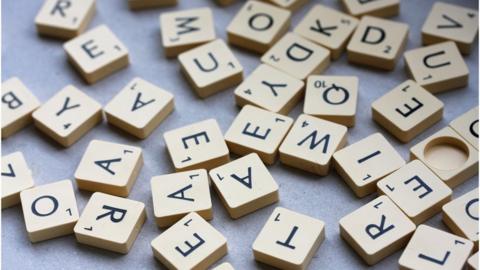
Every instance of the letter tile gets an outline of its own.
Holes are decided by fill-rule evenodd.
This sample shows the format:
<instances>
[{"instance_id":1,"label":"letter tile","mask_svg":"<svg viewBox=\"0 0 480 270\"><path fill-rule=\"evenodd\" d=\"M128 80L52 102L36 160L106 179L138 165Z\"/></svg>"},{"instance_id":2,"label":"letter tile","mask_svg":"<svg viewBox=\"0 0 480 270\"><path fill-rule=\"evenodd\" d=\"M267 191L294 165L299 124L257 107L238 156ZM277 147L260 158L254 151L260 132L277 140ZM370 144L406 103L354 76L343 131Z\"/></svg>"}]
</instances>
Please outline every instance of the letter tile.
<instances>
[{"instance_id":1,"label":"letter tile","mask_svg":"<svg viewBox=\"0 0 480 270\"><path fill-rule=\"evenodd\" d=\"M360 17L365 15L369 15L379 17L390 17L394 16L398 14L400 10L400 0L343 0L341 1L347 12L353 16Z\"/></svg>"},{"instance_id":2,"label":"letter tile","mask_svg":"<svg viewBox=\"0 0 480 270\"><path fill-rule=\"evenodd\" d=\"M231 264L227 262L226 262L224 263L223 263L212 269L213 270L235 270Z\"/></svg>"},{"instance_id":3,"label":"letter tile","mask_svg":"<svg viewBox=\"0 0 480 270\"><path fill-rule=\"evenodd\" d=\"M161 7L166 7L173 6L177 5L178 0L128 0L128 4L130 9L134 10Z\"/></svg>"},{"instance_id":4,"label":"letter tile","mask_svg":"<svg viewBox=\"0 0 480 270\"><path fill-rule=\"evenodd\" d=\"M34 187L34 181L32 175L32 173L27 164L22 153L20 152L15 152L2 157L1 186L1 190L2 196L1 203L2 209L10 207L20 203L20 192L27 189Z\"/></svg>"},{"instance_id":5,"label":"letter tile","mask_svg":"<svg viewBox=\"0 0 480 270\"><path fill-rule=\"evenodd\" d=\"M478 250L476 253L469 258L467 262L468 270L478 270L479 268L479 255Z\"/></svg>"},{"instance_id":6,"label":"letter tile","mask_svg":"<svg viewBox=\"0 0 480 270\"><path fill-rule=\"evenodd\" d=\"M471 109L457 118L450 122L449 126L454 130L464 139L469 143L476 149L479 150L478 146L479 122L479 115L478 106Z\"/></svg>"},{"instance_id":7,"label":"letter tile","mask_svg":"<svg viewBox=\"0 0 480 270\"><path fill-rule=\"evenodd\" d=\"M309 0L265 0L275 5L291 11L295 11L306 4Z\"/></svg>"}]
</instances>

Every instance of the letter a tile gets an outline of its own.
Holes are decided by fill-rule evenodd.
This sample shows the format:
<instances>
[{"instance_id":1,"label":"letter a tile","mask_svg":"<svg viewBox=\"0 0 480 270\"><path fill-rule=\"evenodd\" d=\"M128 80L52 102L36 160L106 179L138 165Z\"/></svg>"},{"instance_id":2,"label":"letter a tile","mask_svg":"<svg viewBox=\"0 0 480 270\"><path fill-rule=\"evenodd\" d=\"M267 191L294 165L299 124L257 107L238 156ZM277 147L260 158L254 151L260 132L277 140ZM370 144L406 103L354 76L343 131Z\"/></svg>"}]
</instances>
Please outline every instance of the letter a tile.
<instances>
[{"instance_id":1,"label":"letter a tile","mask_svg":"<svg viewBox=\"0 0 480 270\"><path fill-rule=\"evenodd\" d=\"M28 167L22 153L20 152L15 152L6 156L2 156L1 183L1 189L2 197L1 201L2 209L18 204L20 201L20 197L19 195L21 191L28 189L34 186L34 182L31 171Z\"/></svg>"}]
</instances>

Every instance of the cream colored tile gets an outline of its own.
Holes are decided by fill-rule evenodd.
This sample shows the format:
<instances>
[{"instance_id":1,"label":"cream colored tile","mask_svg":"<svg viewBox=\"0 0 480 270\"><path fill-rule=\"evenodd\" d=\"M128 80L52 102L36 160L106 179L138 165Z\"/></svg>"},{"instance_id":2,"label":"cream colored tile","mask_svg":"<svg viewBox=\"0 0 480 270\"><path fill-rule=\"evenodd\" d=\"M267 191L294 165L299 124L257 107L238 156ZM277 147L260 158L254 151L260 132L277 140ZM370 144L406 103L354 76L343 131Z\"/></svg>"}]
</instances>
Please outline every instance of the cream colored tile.
<instances>
[{"instance_id":1,"label":"cream colored tile","mask_svg":"<svg viewBox=\"0 0 480 270\"><path fill-rule=\"evenodd\" d=\"M407 80L394 88L381 97L374 101L371 106L372 110L372 119L402 142L408 142L443 118L443 102L427 91L412 80Z\"/></svg>"},{"instance_id":2,"label":"cream colored tile","mask_svg":"<svg viewBox=\"0 0 480 270\"><path fill-rule=\"evenodd\" d=\"M363 16L360 22L348 44L347 49L348 58L349 62L387 70L394 70L397 61L404 49L408 39L409 28L408 24L398 22L369 16Z\"/></svg>"},{"instance_id":3,"label":"cream colored tile","mask_svg":"<svg viewBox=\"0 0 480 270\"><path fill-rule=\"evenodd\" d=\"M218 39L183 53L178 56L182 71L192 87L199 97L204 98L238 84L243 80L243 68L229 48L222 39Z\"/></svg>"},{"instance_id":4,"label":"cream colored tile","mask_svg":"<svg viewBox=\"0 0 480 270\"><path fill-rule=\"evenodd\" d=\"M169 92L160 88L149 82L137 77L127 84L104 108L107 120L111 124L139 138L143 139L149 136L154 130L174 109L174 96Z\"/></svg>"},{"instance_id":5,"label":"cream colored tile","mask_svg":"<svg viewBox=\"0 0 480 270\"><path fill-rule=\"evenodd\" d=\"M478 235L479 231L479 224L478 220L479 214L479 190L477 188L459 197L443 206L443 220L453 233L471 240L474 244L476 249L478 249L478 245L479 239Z\"/></svg>"},{"instance_id":6,"label":"cream colored tile","mask_svg":"<svg viewBox=\"0 0 480 270\"><path fill-rule=\"evenodd\" d=\"M176 171L183 171L195 169L210 169L216 167L229 161L229 149L228 149L219 126L215 119L209 119L172 130L168 131L164 133L164 138L166 146L171 158Z\"/></svg>"},{"instance_id":7,"label":"cream colored tile","mask_svg":"<svg viewBox=\"0 0 480 270\"><path fill-rule=\"evenodd\" d=\"M154 239L151 244L154 255L161 263L169 269L191 269L193 270L206 269L222 257L227 253L227 245L226 238L212 226L196 213L193 212L183 218L167 230Z\"/></svg>"},{"instance_id":8,"label":"cream colored tile","mask_svg":"<svg viewBox=\"0 0 480 270\"><path fill-rule=\"evenodd\" d=\"M92 128L102 121L102 114L101 105L96 101L72 85L68 85L57 93L32 114L34 121L36 127L40 130L63 146L68 147L76 142Z\"/></svg>"},{"instance_id":9,"label":"cream colored tile","mask_svg":"<svg viewBox=\"0 0 480 270\"><path fill-rule=\"evenodd\" d=\"M258 154L264 163L271 165L275 162L279 147L291 126L294 121L289 117L271 112L249 105L245 105L234 120L225 135L225 140L231 152L240 155L245 155L253 152Z\"/></svg>"},{"instance_id":10,"label":"cream colored tile","mask_svg":"<svg viewBox=\"0 0 480 270\"><path fill-rule=\"evenodd\" d=\"M296 121L279 148L280 156L280 161L285 164L313 173L321 175L326 175L329 173L331 160L334 152L346 145L347 139L347 128L341 125L304 114L301 114Z\"/></svg>"},{"instance_id":11,"label":"cream colored tile","mask_svg":"<svg viewBox=\"0 0 480 270\"><path fill-rule=\"evenodd\" d=\"M90 198L82 213L80 218L74 228L75 235L78 242L84 244L125 254L129 252L146 219L146 214L145 205L141 202L110 195L98 192L95 192Z\"/></svg>"},{"instance_id":12,"label":"cream colored tile","mask_svg":"<svg viewBox=\"0 0 480 270\"><path fill-rule=\"evenodd\" d=\"M434 94L445 91L463 87L468 84L469 70L466 64L454 42L450 41L424 47L418 48L405 52L404 56L406 69L410 77L414 79L418 84Z\"/></svg>"},{"instance_id":13,"label":"cream colored tile","mask_svg":"<svg viewBox=\"0 0 480 270\"><path fill-rule=\"evenodd\" d=\"M353 76L309 76L307 82L305 98L303 110L304 113L344 125L352 128L355 124L355 118L357 106L358 94L358 78Z\"/></svg>"},{"instance_id":14,"label":"cream colored tile","mask_svg":"<svg viewBox=\"0 0 480 270\"><path fill-rule=\"evenodd\" d=\"M56 182L47 184L24 190L20 194L22 209L29 240L33 243L50 239L74 233L73 228L79 217L73 186L70 180L63 180Z\"/></svg>"},{"instance_id":15,"label":"cream colored tile","mask_svg":"<svg viewBox=\"0 0 480 270\"><path fill-rule=\"evenodd\" d=\"M420 225L417 229L401 256L399 260L400 269L403 270L407 269L414 270L428 269L431 270L462 270L471 252L473 245L471 241L426 225Z\"/></svg>"},{"instance_id":16,"label":"cream colored tile","mask_svg":"<svg viewBox=\"0 0 480 270\"><path fill-rule=\"evenodd\" d=\"M154 176L151 180L151 185L154 214L158 227L167 227L173 224L191 212L196 212L206 220L211 220L213 217L212 205L210 193L209 182L207 171L202 169L183 172Z\"/></svg>"},{"instance_id":17,"label":"cream colored tile","mask_svg":"<svg viewBox=\"0 0 480 270\"><path fill-rule=\"evenodd\" d=\"M341 236L362 258L368 265L373 265L405 246L415 230L415 224L386 196L382 195L339 220L339 223Z\"/></svg>"},{"instance_id":18,"label":"cream colored tile","mask_svg":"<svg viewBox=\"0 0 480 270\"><path fill-rule=\"evenodd\" d=\"M129 65L128 49L123 44L106 25L100 25L65 43L64 46L69 61L88 83L92 84L105 77Z\"/></svg>"},{"instance_id":19,"label":"cream colored tile","mask_svg":"<svg viewBox=\"0 0 480 270\"><path fill-rule=\"evenodd\" d=\"M82 33L87 27L95 12L95 0L46 0L35 18L35 23L38 33L42 35L63 39L70 39Z\"/></svg>"},{"instance_id":20,"label":"cream colored tile","mask_svg":"<svg viewBox=\"0 0 480 270\"><path fill-rule=\"evenodd\" d=\"M299 24L295 27L294 32L299 35L316 43L325 47L330 50L332 59L338 59L343 51L345 50L348 40L357 26L359 21L354 17L322 5L317 4L311 8Z\"/></svg>"},{"instance_id":21,"label":"cream colored tile","mask_svg":"<svg viewBox=\"0 0 480 270\"><path fill-rule=\"evenodd\" d=\"M214 184L214 188L231 217L236 219L276 202L279 200L278 185L269 172L257 154L253 153L211 170L209 174Z\"/></svg>"},{"instance_id":22,"label":"cream colored tile","mask_svg":"<svg viewBox=\"0 0 480 270\"><path fill-rule=\"evenodd\" d=\"M475 270L479 269L479 258L478 251L468 259L467 264L469 270Z\"/></svg>"},{"instance_id":23,"label":"cream colored tile","mask_svg":"<svg viewBox=\"0 0 480 270\"><path fill-rule=\"evenodd\" d=\"M410 148L410 160L418 159L424 163L442 180L452 189L478 173L478 152L450 127L446 127Z\"/></svg>"},{"instance_id":24,"label":"cream colored tile","mask_svg":"<svg viewBox=\"0 0 480 270\"><path fill-rule=\"evenodd\" d=\"M15 152L2 157L1 162L2 163L1 178L1 190L2 196L1 203L2 209L10 207L20 203L20 192L24 190L28 189L34 186L34 181L32 175L32 173L27 164L22 153L20 152Z\"/></svg>"},{"instance_id":25,"label":"cream colored tile","mask_svg":"<svg viewBox=\"0 0 480 270\"><path fill-rule=\"evenodd\" d=\"M264 0L271 3L275 5L291 11L295 11L306 4L309 0Z\"/></svg>"},{"instance_id":26,"label":"cream colored tile","mask_svg":"<svg viewBox=\"0 0 480 270\"><path fill-rule=\"evenodd\" d=\"M414 160L377 182L378 193L386 195L417 225L422 223L436 214L441 211L443 205L451 200L452 190L427 167L420 160Z\"/></svg>"},{"instance_id":27,"label":"cream colored tile","mask_svg":"<svg viewBox=\"0 0 480 270\"><path fill-rule=\"evenodd\" d=\"M134 10L143 9L153 8L162 7L166 7L173 6L177 5L178 1L176 0L128 0L128 4L130 9Z\"/></svg>"},{"instance_id":28,"label":"cream colored tile","mask_svg":"<svg viewBox=\"0 0 480 270\"><path fill-rule=\"evenodd\" d=\"M478 13L476 10L456 5L438 2L433 4L432 8L422 28L422 41L424 45L427 45L450 40L456 43L460 51L464 54L469 54L478 32Z\"/></svg>"},{"instance_id":29,"label":"cream colored tile","mask_svg":"<svg viewBox=\"0 0 480 270\"><path fill-rule=\"evenodd\" d=\"M398 14L400 10L400 0L377 0L373 1L369 0L342 0L342 3L347 12L352 15L358 17L365 15L369 15L379 17L389 17L394 16Z\"/></svg>"},{"instance_id":30,"label":"cream colored tile","mask_svg":"<svg viewBox=\"0 0 480 270\"><path fill-rule=\"evenodd\" d=\"M267 3L251 0L244 4L227 27L227 34L229 43L245 49L259 53L264 53L287 32L290 25L291 12Z\"/></svg>"},{"instance_id":31,"label":"cream colored tile","mask_svg":"<svg viewBox=\"0 0 480 270\"><path fill-rule=\"evenodd\" d=\"M2 114L1 129L1 138L3 139L12 135L27 125L32 122L32 112L36 110L40 106L40 102L38 100L18 78L13 77L1 83L2 104L1 113Z\"/></svg>"},{"instance_id":32,"label":"cream colored tile","mask_svg":"<svg viewBox=\"0 0 480 270\"><path fill-rule=\"evenodd\" d=\"M281 269L307 269L310 262L325 238L325 222L278 206L273 212L260 232L252 246L254 256L256 260Z\"/></svg>"},{"instance_id":33,"label":"cream colored tile","mask_svg":"<svg viewBox=\"0 0 480 270\"><path fill-rule=\"evenodd\" d=\"M212 12L210 8L197 8L178 11L168 12L160 14L160 24L162 39L165 55L168 57L174 57L183 52L202 44L215 40L216 36L215 31Z\"/></svg>"},{"instance_id":34,"label":"cream colored tile","mask_svg":"<svg viewBox=\"0 0 480 270\"><path fill-rule=\"evenodd\" d=\"M375 133L338 151L333 154L334 162L337 173L342 177L352 190L358 197L363 197L376 191L376 185L377 181L395 171L405 165L405 161L385 138L381 133Z\"/></svg>"},{"instance_id":35,"label":"cream colored tile","mask_svg":"<svg viewBox=\"0 0 480 270\"><path fill-rule=\"evenodd\" d=\"M300 36L293 33L287 33L272 47L260 58L262 62L289 74L294 77L302 80L306 79L309 75L322 73L330 64L330 51Z\"/></svg>"},{"instance_id":36,"label":"cream colored tile","mask_svg":"<svg viewBox=\"0 0 480 270\"><path fill-rule=\"evenodd\" d=\"M224 263L223 263L212 269L213 270L235 270L231 264L227 262L226 262Z\"/></svg>"},{"instance_id":37,"label":"cream colored tile","mask_svg":"<svg viewBox=\"0 0 480 270\"><path fill-rule=\"evenodd\" d=\"M89 144L75 172L75 178L79 189L91 191L97 191L119 196L127 197L131 190L143 165L142 148L100 140L92 140Z\"/></svg>"},{"instance_id":38,"label":"cream colored tile","mask_svg":"<svg viewBox=\"0 0 480 270\"><path fill-rule=\"evenodd\" d=\"M274 68L264 64L261 64L235 89L235 100L237 105L242 106L249 104L256 106L269 111L286 115L291 111L300 100L303 95L304 82Z\"/></svg>"},{"instance_id":39,"label":"cream colored tile","mask_svg":"<svg viewBox=\"0 0 480 270\"><path fill-rule=\"evenodd\" d=\"M459 134L464 139L469 143L476 149L479 150L478 146L479 122L479 115L478 106L471 109L455 119L450 122L449 126Z\"/></svg>"}]
</instances>

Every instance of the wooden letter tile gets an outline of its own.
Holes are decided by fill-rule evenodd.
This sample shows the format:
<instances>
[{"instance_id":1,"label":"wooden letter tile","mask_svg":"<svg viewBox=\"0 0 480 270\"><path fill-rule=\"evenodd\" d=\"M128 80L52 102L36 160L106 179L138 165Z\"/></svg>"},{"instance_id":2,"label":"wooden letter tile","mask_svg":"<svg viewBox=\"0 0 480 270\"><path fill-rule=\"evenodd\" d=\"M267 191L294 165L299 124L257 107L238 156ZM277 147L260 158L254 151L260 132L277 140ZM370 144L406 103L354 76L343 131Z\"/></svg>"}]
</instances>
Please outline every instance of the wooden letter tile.
<instances>
[{"instance_id":1,"label":"wooden letter tile","mask_svg":"<svg viewBox=\"0 0 480 270\"><path fill-rule=\"evenodd\" d=\"M476 253L469 258L467 262L468 268L468 270L478 270L479 268L479 252L477 251Z\"/></svg>"},{"instance_id":2,"label":"wooden letter tile","mask_svg":"<svg viewBox=\"0 0 480 270\"><path fill-rule=\"evenodd\" d=\"M101 79L125 67L129 64L128 50L108 27L104 25L100 25L69 41L64 44L64 50L66 51L69 61L88 83L92 84Z\"/></svg>"},{"instance_id":3,"label":"wooden letter tile","mask_svg":"<svg viewBox=\"0 0 480 270\"><path fill-rule=\"evenodd\" d=\"M372 118L375 121L402 142L406 143L434 124L442 119L443 113L443 102L427 91L412 80L407 80L372 103Z\"/></svg>"},{"instance_id":4,"label":"wooden letter tile","mask_svg":"<svg viewBox=\"0 0 480 270\"><path fill-rule=\"evenodd\" d=\"M478 13L476 10L456 5L449 4L441 2L436 2L433 6L422 28L422 41L424 45L427 45L450 40L455 42L462 54L469 54L478 32Z\"/></svg>"},{"instance_id":5,"label":"wooden letter tile","mask_svg":"<svg viewBox=\"0 0 480 270\"><path fill-rule=\"evenodd\" d=\"M464 269L464 266L473 248L473 243L468 240L426 225L420 225L415 232L401 256L399 260L400 270L422 270L426 269L433 270L459 270Z\"/></svg>"},{"instance_id":6,"label":"wooden letter tile","mask_svg":"<svg viewBox=\"0 0 480 270\"><path fill-rule=\"evenodd\" d=\"M178 57L182 71L193 88L200 98L204 98L238 84L243 80L243 68L229 48L223 40L219 39L182 53Z\"/></svg>"},{"instance_id":7,"label":"wooden letter tile","mask_svg":"<svg viewBox=\"0 0 480 270\"><path fill-rule=\"evenodd\" d=\"M266 52L273 44L279 40L281 36L287 32L290 24L290 20L291 12L287 10L274 6L270 4L252 0L246 2L227 27L228 41L232 44L255 52L262 53Z\"/></svg>"},{"instance_id":8,"label":"wooden letter tile","mask_svg":"<svg viewBox=\"0 0 480 270\"><path fill-rule=\"evenodd\" d=\"M195 270L206 269L222 257L227 253L227 245L226 238L212 226L196 213L192 212L180 220L175 224L153 240L151 244L154 255L159 261L169 269L190 269Z\"/></svg>"},{"instance_id":9,"label":"wooden letter tile","mask_svg":"<svg viewBox=\"0 0 480 270\"><path fill-rule=\"evenodd\" d=\"M2 103L1 113L2 117L1 126L1 138L3 139L12 135L27 125L32 121L32 112L36 110L40 106L40 102L38 100L18 78L14 77L2 83L1 87Z\"/></svg>"},{"instance_id":10,"label":"wooden letter tile","mask_svg":"<svg viewBox=\"0 0 480 270\"><path fill-rule=\"evenodd\" d=\"M372 265L378 262L406 245L416 226L388 197L383 195L366 204L353 212L342 218L339 222L341 236L362 258L367 264Z\"/></svg>"},{"instance_id":11,"label":"wooden letter tile","mask_svg":"<svg viewBox=\"0 0 480 270\"><path fill-rule=\"evenodd\" d=\"M140 78L134 78L131 82L116 95L104 108L107 120L111 124L139 138L143 139L150 135L154 130L174 109L174 98L172 94L160 88L155 85Z\"/></svg>"},{"instance_id":12,"label":"wooden letter tile","mask_svg":"<svg viewBox=\"0 0 480 270\"><path fill-rule=\"evenodd\" d=\"M249 105L245 105L234 120L229 129L225 135L225 140L231 152L240 155L245 155L253 152L258 154L264 163L271 165L275 162L279 146L285 137L293 122L291 118L271 112Z\"/></svg>"},{"instance_id":13,"label":"wooden letter tile","mask_svg":"<svg viewBox=\"0 0 480 270\"><path fill-rule=\"evenodd\" d=\"M300 100L303 95L304 82L274 68L264 64L261 64L235 89L235 100L238 106L242 106L249 104L256 106L269 111L286 115L291 111Z\"/></svg>"},{"instance_id":14,"label":"wooden letter tile","mask_svg":"<svg viewBox=\"0 0 480 270\"><path fill-rule=\"evenodd\" d=\"M394 16L398 14L400 10L400 0L373 0L375 1L369 0L342 0L343 5L349 14L353 16L360 17L364 15L369 15L379 17L389 17Z\"/></svg>"},{"instance_id":15,"label":"wooden letter tile","mask_svg":"<svg viewBox=\"0 0 480 270\"><path fill-rule=\"evenodd\" d=\"M212 205L210 193L209 182L207 171L203 169L194 170L152 177L151 181L151 185L154 213L157 225L160 227L167 227L173 224L191 212L196 212L205 219L209 220L213 218Z\"/></svg>"},{"instance_id":16,"label":"wooden letter tile","mask_svg":"<svg viewBox=\"0 0 480 270\"><path fill-rule=\"evenodd\" d=\"M478 106L471 109L457 118L450 122L449 126L459 134L464 139L469 143L476 149L479 150L478 145L479 141L478 137L479 131L479 115Z\"/></svg>"},{"instance_id":17,"label":"wooden letter tile","mask_svg":"<svg viewBox=\"0 0 480 270\"><path fill-rule=\"evenodd\" d=\"M2 209L16 205L20 202L20 192L24 190L28 189L34 186L34 182L31 171L28 167L22 153L20 152L15 152L5 156L2 156L1 183L1 190L2 196L1 203Z\"/></svg>"},{"instance_id":18,"label":"wooden letter tile","mask_svg":"<svg viewBox=\"0 0 480 270\"><path fill-rule=\"evenodd\" d=\"M262 62L287 73L296 78L304 80L311 74L320 74L330 65L330 51L321 46L314 43L294 33L287 33L271 48L260 58Z\"/></svg>"},{"instance_id":19,"label":"wooden letter tile","mask_svg":"<svg viewBox=\"0 0 480 270\"><path fill-rule=\"evenodd\" d=\"M91 20L95 12L95 0L46 0L40 10L35 19L35 23L38 33L42 35L64 39L69 39L78 35L84 31Z\"/></svg>"},{"instance_id":20,"label":"wooden letter tile","mask_svg":"<svg viewBox=\"0 0 480 270\"><path fill-rule=\"evenodd\" d=\"M66 148L71 145L81 138L85 134L96 125L102 121L102 114L101 105L96 101L72 85L68 85L52 97L37 110L33 114L34 123L36 127Z\"/></svg>"},{"instance_id":21,"label":"wooden letter tile","mask_svg":"<svg viewBox=\"0 0 480 270\"><path fill-rule=\"evenodd\" d=\"M134 10L151 8L162 7L166 7L173 6L177 5L178 0L128 0L128 4L130 9Z\"/></svg>"},{"instance_id":22,"label":"wooden letter tile","mask_svg":"<svg viewBox=\"0 0 480 270\"><path fill-rule=\"evenodd\" d=\"M410 148L410 160L418 159L425 164L442 180L452 189L478 173L478 153L476 149L468 143L450 127L446 127Z\"/></svg>"},{"instance_id":23,"label":"wooden letter tile","mask_svg":"<svg viewBox=\"0 0 480 270\"><path fill-rule=\"evenodd\" d=\"M146 218L145 205L141 202L96 192L91 197L84 209L77 223L74 228L75 235L78 242L84 244L125 254L128 253L141 229Z\"/></svg>"},{"instance_id":24,"label":"wooden letter tile","mask_svg":"<svg viewBox=\"0 0 480 270\"><path fill-rule=\"evenodd\" d=\"M276 202L279 200L278 188L277 184L257 154L253 153L216 168L212 169L209 173L214 185L215 189L231 217L236 219Z\"/></svg>"},{"instance_id":25,"label":"wooden letter tile","mask_svg":"<svg viewBox=\"0 0 480 270\"><path fill-rule=\"evenodd\" d=\"M375 133L361 140L338 151L333 155L336 171L346 182L358 197L363 197L376 191L376 182L387 175L405 165L405 161L385 138L381 133Z\"/></svg>"},{"instance_id":26,"label":"wooden letter tile","mask_svg":"<svg viewBox=\"0 0 480 270\"><path fill-rule=\"evenodd\" d=\"M79 217L73 186L69 179L60 181L24 190L20 194L21 201L26 228L29 238L32 243L50 239L65 235L72 234L74 226Z\"/></svg>"},{"instance_id":27,"label":"wooden letter tile","mask_svg":"<svg viewBox=\"0 0 480 270\"><path fill-rule=\"evenodd\" d=\"M176 171L182 171L203 168L207 170L216 167L229 161L229 151L217 122L213 119L209 119L173 130L164 133L164 138L166 146L171 158Z\"/></svg>"},{"instance_id":28,"label":"wooden letter tile","mask_svg":"<svg viewBox=\"0 0 480 270\"><path fill-rule=\"evenodd\" d=\"M468 84L469 70L466 64L454 42L449 41L424 47L418 48L405 52L404 56L406 68L409 75L412 78L420 85L432 93L437 93L466 86Z\"/></svg>"},{"instance_id":29,"label":"wooden letter tile","mask_svg":"<svg viewBox=\"0 0 480 270\"><path fill-rule=\"evenodd\" d=\"M357 105L358 93L358 78L351 76L320 76L316 75L308 77L303 112L305 113L350 127L355 126L355 117Z\"/></svg>"},{"instance_id":30,"label":"wooden letter tile","mask_svg":"<svg viewBox=\"0 0 480 270\"><path fill-rule=\"evenodd\" d=\"M338 59L344 50L351 35L357 26L358 24L358 19L338 11L322 5L314 5L307 14L297 26L295 27L294 32L299 35L316 43L325 47L330 50L332 59Z\"/></svg>"},{"instance_id":31,"label":"wooden letter tile","mask_svg":"<svg viewBox=\"0 0 480 270\"><path fill-rule=\"evenodd\" d=\"M252 246L254 256L256 260L273 266L280 269L296 269L301 270L307 268L312 258L315 254L325 238L325 222L281 207L277 207L270 216Z\"/></svg>"},{"instance_id":32,"label":"wooden letter tile","mask_svg":"<svg viewBox=\"0 0 480 270\"><path fill-rule=\"evenodd\" d=\"M398 59L403 51L407 41L409 28L407 24L389 20L368 16L363 16L347 47L348 58L349 62L373 67L388 70L393 70Z\"/></svg>"},{"instance_id":33,"label":"wooden letter tile","mask_svg":"<svg viewBox=\"0 0 480 270\"><path fill-rule=\"evenodd\" d=\"M295 122L279 149L281 162L288 165L320 175L328 175L330 168L330 162L334 152L343 147L347 141L347 128L341 125L304 114L301 114Z\"/></svg>"},{"instance_id":34,"label":"wooden letter tile","mask_svg":"<svg viewBox=\"0 0 480 270\"><path fill-rule=\"evenodd\" d=\"M212 269L213 270L235 270L231 264L227 262L226 262L224 263L223 263Z\"/></svg>"}]
</instances>

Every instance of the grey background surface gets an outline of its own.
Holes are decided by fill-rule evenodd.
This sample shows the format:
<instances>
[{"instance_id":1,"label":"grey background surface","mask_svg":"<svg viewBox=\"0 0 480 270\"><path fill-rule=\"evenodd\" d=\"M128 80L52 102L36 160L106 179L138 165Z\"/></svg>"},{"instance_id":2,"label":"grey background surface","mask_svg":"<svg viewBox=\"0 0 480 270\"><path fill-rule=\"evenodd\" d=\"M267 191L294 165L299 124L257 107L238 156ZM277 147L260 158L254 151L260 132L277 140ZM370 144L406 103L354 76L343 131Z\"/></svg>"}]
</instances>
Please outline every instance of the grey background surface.
<instances>
[{"instance_id":1,"label":"grey background surface","mask_svg":"<svg viewBox=\"0 0 480 270\"><path fill-rule=\"evenodd\" d=\"M2 211L2 242L3 256L2 265L4 269L151 269L163 267L154 259L149 242L161 232L154 223L149 180L153 176L174 172L161 135L166 131L209 118L216 118L224 133L240 109L234 104L233 89L229 89L203 100L196 96L182 76L176 59L168 60L163 56L158 19L159 13L209 5L213 10L217 36L226 39L225 28L244 1L225 8L215 6L210 0L180 0L177 7L133 12L128 9L126 0L97 0L97 11L89 28L102 24L107 24L129 49L131 62L129 67L91 86L87 85L67 62L61 41L38 37L34 25L34 18L43 1L21 0L4 0L2 4L2 81L17 75L43 103L67 84L73 84L104 105L135 76L139 76L175 94L175 111L146 140L139 140L104 123L96 127L73 146L64 149L42 134L31 125L15 135L3 141L3 155L21 150L32 170L36 186L64 179L71 179L87 145L94 138L143 147L145 164L129 197L144 202L147 207L148 218L129 254L121 255L78 244L73 235L33 244L28 241L20 205ZM333 171L327 176L321 177L290 168L278 163L268 168L280 186L280 202L236 220L230 219L215 193L213 197L214 218L210 223L228 238L229 254L216 263L229 261L238 269L269 269L269 267L253 260L251 245L275 206L282 206L325 221L326 225L326 239L311 262L310 269L361 269L367 267L351 248L339 237L338 220L374 198L376 194L361 199L357 199L341 178ZM375 132L382 132L406 160L410 147L445 126L452 120L478 103L478 41L475 41L472 53L465 57L471 72L468 87L436 95L445 103L444 118L408 144L401 144L371 120L370 103L408 78L401 58L393 72L385 72L348 64L345 55L331 64L325 74L358 76L360 80L357 125L348 132L348 143L355 142ZM425 0L402 0L400 15L391 19L408 23L410 28L407 50L421 46L420 30L433 2ZM260 63L259 56L233 48L247 75ZM312 1L292 15L292 26L296 25L312 5L319 3L342 10L338 0ZM372 269L388 269L397 268L400 251L376 264ZM478 186L478 175L453 190L455 198ZM91 193L76 189L79 210L82 211ZM478 0L449 1L478 10ZM437 215L426 223L448 231L441 221L441 215ZM295 118L302 112L303 101L289 115Z\"/></svg>"}]
</instances>

